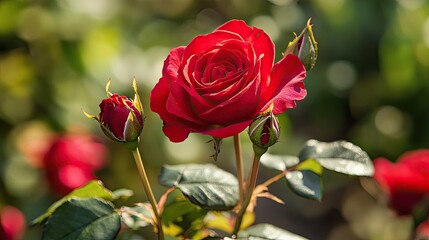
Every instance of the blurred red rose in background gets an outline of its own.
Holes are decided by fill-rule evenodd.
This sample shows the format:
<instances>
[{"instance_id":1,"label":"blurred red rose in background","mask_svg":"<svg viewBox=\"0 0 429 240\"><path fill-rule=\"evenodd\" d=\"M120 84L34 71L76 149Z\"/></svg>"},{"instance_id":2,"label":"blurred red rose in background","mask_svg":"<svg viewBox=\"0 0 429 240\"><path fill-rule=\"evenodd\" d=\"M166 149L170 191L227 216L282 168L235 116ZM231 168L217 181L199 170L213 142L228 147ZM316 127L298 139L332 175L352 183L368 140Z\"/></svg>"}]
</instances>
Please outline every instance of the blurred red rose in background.
<instances>
[{"instance_id":1,"label":"blurred red rose in background","mask_svg":"<svg viewBox=\"0 0 429 240\"><path fill-rule=\"evenodd\" d=\"M87 182L96 178L94 172L104 166L106 162L106 147L96 138L92 136L84 134L68 134L70 135L59 136L53 140L52 144L44 156L43 162L47 179L52 190L60 195L64 195L70 192L75 188L80 187L87 183Z\"/></svg>"},{"instance_id":2,"label":"blurred red rose in background","mask_svg":"<svg viewBox=\"0 0 429 240\"><path fill-rule=\"evenodd\" d=\"M415 239L418 240L429 239L429 221L425 221L425 222L420 223L416 230L416 235Z\"/></svg>"},{"instance_id":3,"label":"blurred red rose in background","mask_svg":"<svg viewBox=\"0 0 429 240\"><path fill-rule=\"evenodd\" d=\"M0 209L0 240L14 240L21 239L25 231L26 225L26 221L24 216L22 212L18 209L11 206L7 206Z\"/></svg>"},{"instance_id":4,"label":"blurred red rose in background","mask_svg":"<svg viewBox=\"0 0 429 240\"><path fill-rule=\"evenodd\" d=\"M384 158L379 158L374 160L375 173L374 177L383 190L389 195L389 206L396 211L398 215L406 215L411 214L415 206L425 198L429 193L429 150L425 149L408 152L399 157L397 162L393 163Z\"/></svg>"},{"instance_id":5,"label":"blurred red rose in background","mask_svg":"<svg viewBox=\"0 0 429 240\"><path fill-rule=\"evenodd\" d=\"M307 93L303 81L306 75L305 69L298 57L292 54L287 54L278 62L274 65L274 44L270 38L263 30L248 26L244 21L236 20L231 20L218 28L211 33L195 37L187 46L183 46L172 49L164 64L161 78L152 91L150 97L150 105L152 110L159 114L164 123L163 130L166 136L173 142L180 142L186 139L190 132L197 132L219 138L223 138L235 135L243 131L250 124L254 117L271 107L274 114L278 114L296 106L295 101L303 99Z\"/></svg>"}]
</instances>

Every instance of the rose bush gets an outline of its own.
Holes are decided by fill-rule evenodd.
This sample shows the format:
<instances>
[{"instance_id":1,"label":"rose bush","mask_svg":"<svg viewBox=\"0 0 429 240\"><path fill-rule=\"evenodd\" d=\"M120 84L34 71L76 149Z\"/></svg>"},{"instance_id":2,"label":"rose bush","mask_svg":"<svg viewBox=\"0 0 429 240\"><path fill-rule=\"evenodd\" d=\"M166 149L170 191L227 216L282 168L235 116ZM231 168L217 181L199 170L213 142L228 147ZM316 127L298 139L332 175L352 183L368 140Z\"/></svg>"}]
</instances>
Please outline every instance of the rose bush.
<instances>
[{"instance_id":1,"label":"rose bush","mask_svg":"<svg viewBox=\"0 0 429 240\"><path fill-rule=\"evenodd\" d=\"M415 206L425 197L429 194L429 150L425 149L407 152L401 156L396 163L393 163L384 158L378 158L374 160L375 173L374 178L381 187L389 196L389 206L396 211L398 215L406 215L411 214Z\"/></svg>"},{"instance_id":2,"label":"rose bush","mask_svg":"<svg viewBox=\"0 0 429 240\"><path fill-rule=\"evenodd\" d=\"M161 78L152 91L150 97L151 110L159 114L164 123L163 130L166 136L173 142L179 142L185 140L190 132L197 132L219 138L229 137L238 134L248 126L254 117L271 107L274 114L283 113L286 109L295 107L295 101L305 98L306 90L302 81L306 75L305 69L298 57L289 53L274 65L274 44L268 35L262 30L255 27L250 27L243 21L231 20L218 28L211 33L197 36L186 46L177 47L171 51L164 64Z\"/></svg>"},{"instance_id":3,"label":"rose bush","mask_svg":"<svg viewBox=\"0 0 429 240\"><path fill-rule=\"evenodd\" d=\"M60 195L64 195L96 178L94 174L95 171L103 167L106 163L106 158L107 150L104 144L91 136L83 134L68 134L70 135L59 136L53 141L49 149L46 153L43 160L46 176L51 189L56 193Z\"/></svg>"}]
</instances>

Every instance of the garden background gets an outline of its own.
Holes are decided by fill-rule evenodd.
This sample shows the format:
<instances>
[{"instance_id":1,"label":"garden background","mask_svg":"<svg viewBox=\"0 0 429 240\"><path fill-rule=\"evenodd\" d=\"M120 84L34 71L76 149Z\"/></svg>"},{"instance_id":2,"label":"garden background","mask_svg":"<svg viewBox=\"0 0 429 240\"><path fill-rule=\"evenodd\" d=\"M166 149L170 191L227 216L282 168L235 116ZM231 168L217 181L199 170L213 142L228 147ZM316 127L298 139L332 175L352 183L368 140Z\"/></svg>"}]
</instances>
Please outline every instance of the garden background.
<instances>
[{"instance_id":1,"label":"garden background","mask_svg":"<svg viewBox=\"0 0 429 240\"><path fill-rule=\"evenodd\" d=\"M244 19L248 24L264 29L276 44L276 61L294 37L293 32L300 32L311 16L315 36L319 44L319 54L316 66L306 77L307 97L280 117L282 132L280 142L270 149L271 153L296 154L307 139L317 139L322 141L347 140L366 150L371 158L385 157L393 161L405 151L429 147L429 2L425 0L297 0L227 0L221 1L157 0L68 0L46 1L2 0L0 7L0 208L10 205L21 210L28 222L40 215L59 195L50 188L41 157L53 138L60 136L95 134L107 147L106 164L94 174L110 189L129 188L135 192L130 202L145 201L145 197L130 152L120 144L107 141L97 123L87 119L82 112L99 113L98 104L105 96L105 83L111 78L111 91L133 97L132 78L136 78L146 117L145 127L141 137L140 150L156 195L160 196L165 189L157 183L157 174L163 164L194 163L214 163L234 173L235 167L232 139L224 139L218 162L212 162L213 146L207 143L210 137L192 133L184 143L171 143L161 130L162 122L149 108L149 93L161 75L162 65L171 48L188 44L196 35L208 33L230 19ZM269 190L286 202L284 206L270 200L260 199L256 208L256 222L268 222L311 239L407 239L412 223L411 217L398 217L383 204L383 197L371 181L330 173L324 177L324 197L321 203L294 196L283 181L275 184ZM245 169L249 168L251 157L251 144L243 132ZM40 239L40 228L26 229L23 239ZM268 179L274 171L261 167L260 179Z\"/></svg>"}]
</instances>

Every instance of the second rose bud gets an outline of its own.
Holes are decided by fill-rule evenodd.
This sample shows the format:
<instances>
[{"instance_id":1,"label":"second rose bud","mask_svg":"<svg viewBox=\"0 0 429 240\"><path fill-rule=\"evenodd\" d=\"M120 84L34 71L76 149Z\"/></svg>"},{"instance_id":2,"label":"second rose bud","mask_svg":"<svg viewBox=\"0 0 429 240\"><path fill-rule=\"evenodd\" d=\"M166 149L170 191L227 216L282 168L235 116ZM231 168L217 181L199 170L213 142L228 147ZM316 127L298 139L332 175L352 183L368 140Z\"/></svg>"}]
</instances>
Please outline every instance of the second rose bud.
<instances>
[{"instance_id":1,"label":"second rose bud","mask_svg":"<svg viewBox=\"0 0 429 240\"><path fill-rule=\"evenodd\" d=\"M261 155L266 152L266 150L277 142L280 136L280 129L278 124L278 120L274 114L270 111L261 114L256 117L252 122L249 127L249 136L254 145L254 149L256 147L261 151L259 151ZM256 153L256 148L255 151Z\"/></svg>"}]
</instances>

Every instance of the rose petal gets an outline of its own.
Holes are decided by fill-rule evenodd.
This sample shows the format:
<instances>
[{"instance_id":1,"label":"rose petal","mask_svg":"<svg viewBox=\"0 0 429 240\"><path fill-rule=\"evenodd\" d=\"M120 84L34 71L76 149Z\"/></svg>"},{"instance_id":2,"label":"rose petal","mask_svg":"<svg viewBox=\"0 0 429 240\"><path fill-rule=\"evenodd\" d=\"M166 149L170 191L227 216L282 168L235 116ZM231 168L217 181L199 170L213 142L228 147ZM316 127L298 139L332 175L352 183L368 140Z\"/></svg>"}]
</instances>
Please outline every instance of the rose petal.
<instances>
[{"instance_id":1,"label":"rose petal","mask_svg":"<svg viewBox=\"0 0 429 240\"><path fill-rule=\"evenodd\" d=\"M226 40L236 39L240 39L239 35L235 33L222 31L217 31L219 32L214 32L209 34L201 35L198 36L191 41L186 48L183 55L183 59L189 59L191 56L196 54L200 54L207 51Z\"/></svg>"},{"instance_id":2,"label":"rose petal","mask_svg":"<svg viewBox=\"0 0 429 240\"><path fill-rule=\"evenodd\" d=\"M185 140L188 136L191 131L191 129L177 125L169 124L165 124L163 127L163 131L165 135L169 138L170 141L175 142L181 142Z\"/></svg>"},{"instance_id":3,"label":"rose petal","mask_svg":"<svg viewBox=\"0 0 429 240\"><path fill-rule=\"evenodd\" d=\"M253 46L255 53L256 58L263 58L263 59L260 71L262 78L268 77L273 65L275 52L274 49L274 44L269 36L262 30L256 27L250 28L244 21L240 20L231 20L218 28L216 31L226 31L240 34L244 41L248 42L249 44Z\"/></svg>"},{"instance_id":4,"label":"rose petal","mask_svg":"<svg viewBox=\"0 0 429 240\"><path fill-rule=\"evenodd\" d=\"M218 128L205 131L201 132L202 134L206 134L215 137L220 138L224 138L228 137L233 136L240 133L250 125L251 121L251 120L247 121L246 121L230 125L222 128Z\"/></svg>"},{"instance_id":5,"label":"rose petal","mask_svg":"<svg viewBox=\"0 0 429 240\"><path fill-rule=\"evenodd\" d=\"M259 100L258 93L259 84L259 80L255 80L255 81L242 88L240 92L234 96L230 98L208 110L204 112L201 112L200 117L210 123L225 126L229 124L250 119L252 120L257 113Z\"/></svg>"},{"instance_id":6,"label":"rose petal","mask_svg":"<svg viewBox=\"0 0 429 240\"><path fill-rule=\"evenodd\" d=\"M304 67L298 58L294 55L288 53L284 58L274 65L273 69L271 72L271 78L269 84L266 88L263 93L262 103L269 103L262 108L264 111L272 103L269 99L273 100L274 105L273 114L279 114L287 110L286 109L295 107L296 105L295 101L303 99L306 95L306 90L304 86L303 80L306 76L306 72Z\"/></svg>"}]
</instances>

